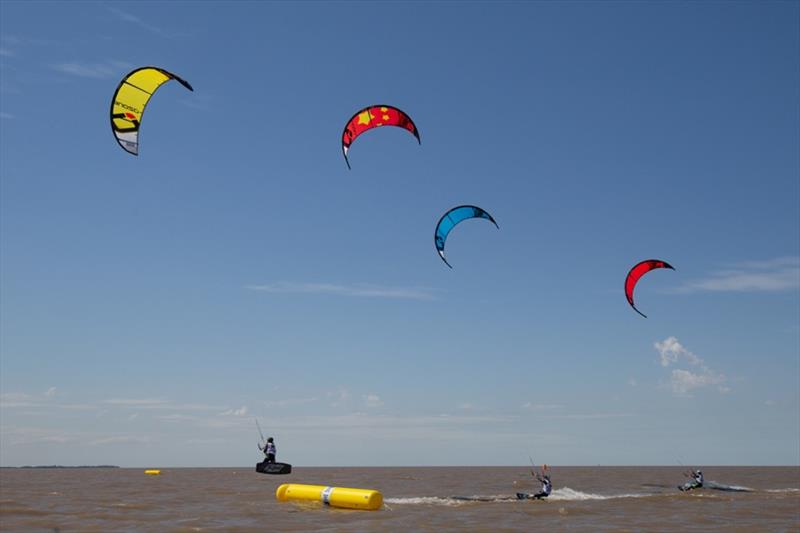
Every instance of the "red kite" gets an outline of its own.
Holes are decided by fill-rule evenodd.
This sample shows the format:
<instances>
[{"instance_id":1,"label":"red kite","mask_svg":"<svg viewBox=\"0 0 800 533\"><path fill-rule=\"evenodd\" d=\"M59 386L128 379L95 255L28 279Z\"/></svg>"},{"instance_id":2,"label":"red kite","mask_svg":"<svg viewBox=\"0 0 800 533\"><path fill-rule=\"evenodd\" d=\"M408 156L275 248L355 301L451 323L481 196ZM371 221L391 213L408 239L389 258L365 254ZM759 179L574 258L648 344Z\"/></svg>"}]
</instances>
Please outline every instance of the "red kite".
<instances>
[{"instance_id":1,"label":"red kite","mask_svg":"<svg viewBox=\"0 0 800 533\"><path fill-rule=\"evenodd\" d=\"M348 153L352 142L360 135L366 131L381 126L395 126L403 128L407 130L414 135L421 145L419 132L415 124L407 114L395 107L386 105L375 105L363 108L354 114L347 123L344 129L342 137L342 149L348 168L350 168Z\"/></svg>"},{"instance_id":2,"label":"red kite","mask_svg":"<svg viewBox=\"0 0 800 533\"><path fill-rule=\"evenodd\" d=\"M628 302L638 314L646 318L646 316L637 309L634 303L633 295L634 289L639 279L648 272L655 269L664 268L675 270L671 265L663 261L654 259L649 259L636 264L629 272L625 280L625 294Z\"/></svg>"}]
</instances>

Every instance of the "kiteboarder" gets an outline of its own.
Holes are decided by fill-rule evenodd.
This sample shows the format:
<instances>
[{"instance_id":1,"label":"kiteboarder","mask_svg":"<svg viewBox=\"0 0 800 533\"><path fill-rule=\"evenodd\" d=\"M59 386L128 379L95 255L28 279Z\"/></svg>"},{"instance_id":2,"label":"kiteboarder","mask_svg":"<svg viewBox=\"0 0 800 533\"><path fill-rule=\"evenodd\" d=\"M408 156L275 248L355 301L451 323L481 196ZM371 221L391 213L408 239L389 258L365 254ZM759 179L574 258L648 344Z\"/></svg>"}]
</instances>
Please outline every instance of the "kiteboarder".
<instances>
[{"instance_id":1,"label":"kiteboarder","mask_svg":"<svg viewBox=\"0 0 800 533\"><path fill-rule=\"evenodd\" d=\"M543 473L543 475L535 474L536 479L542 483L542 487L541 491L530 497L533 499L543 499L548 497L551 493L552 489L552 485L549 474Z\"/></svg>"},{"instance_id":2,"label":"kiteboarder","mask_svg":"<svg viewBox=\"0 0 800 533\"><path fill-rule=\"evenodd\" d=\"M273 438L269 437L266 442L263 448L259 445L259 449L261 449L265 455L265 463L276 463L276 447Z\"/></svg>"},{"instance_id":3,"label":"kiteboarder","mask_svg":"<svg viewBox=\"0 0 800 533\"><path fill-rule=\"evenodd\" d=\"M693 471L683 473L685 474L683 475L692 479L678 488L682 491L687 491L703 487L704 478L702 471L698 470L691 470Z\"/></svg>"}]
</instances>

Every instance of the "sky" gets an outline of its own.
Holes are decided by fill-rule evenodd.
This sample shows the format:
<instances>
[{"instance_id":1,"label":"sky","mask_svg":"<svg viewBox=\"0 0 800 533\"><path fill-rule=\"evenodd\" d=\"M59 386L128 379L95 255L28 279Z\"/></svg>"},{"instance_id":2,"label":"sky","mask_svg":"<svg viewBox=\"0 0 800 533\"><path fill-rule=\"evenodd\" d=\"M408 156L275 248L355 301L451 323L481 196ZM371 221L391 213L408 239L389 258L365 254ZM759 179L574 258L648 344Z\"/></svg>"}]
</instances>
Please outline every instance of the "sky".
<instances>
[{"instance_id":1,"label":"sky","mask_svg":"<svg viewBox=\"0 0 800 533\"><path fill-rule=\"evenodd\" d=\"M260 459L256 421L277 443L278 459L300 466L524 465L529 461L559 465L799 465L800 455L800 5L796 2L302 2L27 2L2 0L0 12L0 466L113 464L128 467L251 466ZM109 126L109 104L119 81L133 69L152 64L188 80L193 92L172 81L155 92L142 121L138 158L119 148ZM366 132L352 144L349 171L341 153L341 130L355 111L372 104L392 104L412 116L422 142L397 127ZM479 205L498 221L466 220L447 239L448 268L435 253L433 228L446 209L463 204ZM647 273L635 290L638 315L625 300L622 283L633 264L654 257L676 267Z\"/></svg>"}]
</instances>

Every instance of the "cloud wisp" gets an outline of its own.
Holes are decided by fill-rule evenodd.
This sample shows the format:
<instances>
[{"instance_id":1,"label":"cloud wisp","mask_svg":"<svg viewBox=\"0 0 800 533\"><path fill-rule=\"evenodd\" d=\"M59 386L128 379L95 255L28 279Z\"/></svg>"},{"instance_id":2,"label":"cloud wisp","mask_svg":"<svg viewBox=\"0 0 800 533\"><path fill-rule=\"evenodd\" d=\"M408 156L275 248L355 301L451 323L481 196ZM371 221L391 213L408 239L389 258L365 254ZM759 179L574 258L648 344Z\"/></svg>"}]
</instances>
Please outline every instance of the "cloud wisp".
<instances>
[{"instance_id":1,"label":"cloud wisp","mask_svg":"<svg viewBox=\"0 0 800 533\"><path fill-rule=\"evenodd\" d=\"M691 396L692 390L714 385L720 393L724 393L730 390L725 384L727 380L725 375L712 371L702 359L685 348L673 335L664 340L655 342L654 346L659 354L661 366L667 367L684 363L697 370L693 372L685 368L676 368L671 371L670 383L673 393L677 396Z\"/></svg>"},{"instance_id":2,"label":"cloud wisp","mask_svg":"<svg viewBox=\"0 0 800 533\"><path fill-rule=\"evenodd\" d=\"M220 412L220 416L232 416L239 417L246 416L248 412L248 408L246 406L242 406L237 409L229 409L221 413Z\"/></svg>"},{"instance_id":3,"label":"cloud wisp","mask_svg":"<svg viewBox=\"0 0 800 533\"><path fill-rule=\"evenodd\" d=\"M289 398L277 400L272 400L264 402L264 405L268 408L284 408L286 407L303 405L315 402L317 401L317 397L308 397L306 398Z\"/></svg>"},{"instance_id":4,"label":"cloud wisp","mask_svg":"<svg viewBox=\"0 0 800 533\"><path fill-rule=\"evenodd\" d=\"M603 412L604 413L586 413L564 414L545 415L544 418L551 419L580 420L594 420L598 419L621 418L633 417L637 415L633 413L617 413L611 412L607 413Z\"/></svg>"},{"instance_id":5,"label":"cloud wisp","mask_svg":"<svg viewBox=\"0 0 800 533\"><path fill-rule=\"evenodd\" d=\"M78 77L97 79L109 79L120 78L133 67L129 63L118 61L109 61L97 63L92 63L76 61L60 63L51 66L52 69L60 73Z\"/></svg>"},{"instance_id":6,"label":"cloud wisp","mask_svg":"<svg viewBox=\"0 0 800 533\"><path fill-rule=\"evenodd\" d=\"M546 404L527 402L520 406L524 409L534 411L548 411L558 409L562 409L564 406L560 404Z\"/></svg>"},{"instance_id":7,"label":"cloud wisp","mask_svg":"<svg viewBox=\"0 0 800 533\"><path fill-rule=\"evenodd\" d=\"M56 396L56 387L51 387L40 395L36 395L24 393L10 392L0 394L0 409L20 409L18 408L50 410L55 409L80 410L100 410L99 406L90 404L74 403L65 403L57 401Z\"/></svg>"},{"instance_id":8,"label":"cloud wisp","mask_svg":"<svg viewBox=\"0 0 800 533\"><path fill-rule=\"evenodd\" d=\"M169 34L159 27L153 25L143 20L142 18L128 12L113 6L106 6L106 8L113 16L122 21L130 23L148 31L163 37L172 37Z\"/></svg>"},{"instance_id":9,"label":"cloud wisp","mask_svg":"<svg viewBox=\"0 0 800 533\"><path fill-rule=\"evenodd\" d=\"M285 294L324 294L341 296L375 298L418 300L436 300L433 289L416 287L393 287L365 284L350 284L313 283L279 282L278 283L258 285L249 285L244 288L249 290Z\"/></svg>"},{"instance_id":10,"label":"cloud wisp","mask_svg":"<svg viewBox=\"0 0 800 533\"><path fill-rule=\"evenodd\" d=\"M87 445L94 446L98 446L114 444L124 444L128 443L139 444L149 444L153 441L150 437L144 436L113 436L111 437L107 437L99 438L89 441Z\"/></svg>"},{"instance_id":11,"label":"cloud wisp","mask_svg":"<svg viewBox=\"0 0 800 533\"><path fill-rule=\"evenodd\" d=\"M363 397L366 406L374 408L383 406L384 404L383 400L379 396L375 394L368 394Z\"/></svg>"},{"instance_id":12,"label":"cloud wisp","mask_svg":"<svg viewBox=\"0 0 800 533\"><path fill-rule=\"evenodd\" d=\"M782 257L769 260L743 262L736 264L731 268L720 270L711 274L705 278L688 282L675 290L675 292L688 293L705 291L710 292L774 292L800 289L800 257Z\"/></svg>"},{"instance_id":13,"label":"cloud wisp","mask_svg":"<svg viewBox=\"0 0 800 533\"><path fill-rule=\"evenodd\" d=\"M582 420L603 419L636 416L632 413L611 413L607 412L591 413L566 413L562 410L566 407L561 404L547 404L526 402L520 406L524 410L533 413L538 417L550 420L571 420L573 419Z\"/></svg>"},{"instance_id":14,"label":"cloud wisp","mask_svg":"<svg viewBox=\"0 0 800 533\"><path fill-rule=\"evenodd\" d=\"M162 398L114 398L101 401L104 404L125 408L146 409L177 410L213 411L225 409L225 406L203 404L185 403L174 403Z\"/></svg>"}]
</instances>

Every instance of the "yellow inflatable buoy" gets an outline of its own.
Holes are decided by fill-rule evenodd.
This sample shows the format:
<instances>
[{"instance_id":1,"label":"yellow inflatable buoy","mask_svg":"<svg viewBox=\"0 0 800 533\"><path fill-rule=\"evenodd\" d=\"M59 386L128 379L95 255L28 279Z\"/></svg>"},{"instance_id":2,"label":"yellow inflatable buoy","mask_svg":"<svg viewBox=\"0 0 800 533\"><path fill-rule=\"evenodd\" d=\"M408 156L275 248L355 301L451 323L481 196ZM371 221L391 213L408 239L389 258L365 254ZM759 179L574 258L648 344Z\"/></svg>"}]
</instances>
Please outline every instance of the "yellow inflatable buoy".
<instances>
[{"instance_id":1,"label":"yellow inflatable buoy","mask_svg":"<svg viewBox=\"0 0 800 533\"><path fill-rule=\"evenodd\" d=\"M144 471L144 473L148 475L160 475L161 471L156 469L149 469Z\"/></svg>"},{"instance_id":2,"label":"yellow inflatable buoy","mask_svg":"<svg viewBox=\"0 0 800 533\"><path fill-rule=\"evenodd\" d=\"M334 487L315 485L293 484L281 484L276 491L276 500L281 501L299 500L314 501L320 501L333 507L364 510L376 510L381 508L383 504L383 496L378 490Z\"/></svg>"}]
</instances>

